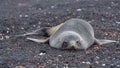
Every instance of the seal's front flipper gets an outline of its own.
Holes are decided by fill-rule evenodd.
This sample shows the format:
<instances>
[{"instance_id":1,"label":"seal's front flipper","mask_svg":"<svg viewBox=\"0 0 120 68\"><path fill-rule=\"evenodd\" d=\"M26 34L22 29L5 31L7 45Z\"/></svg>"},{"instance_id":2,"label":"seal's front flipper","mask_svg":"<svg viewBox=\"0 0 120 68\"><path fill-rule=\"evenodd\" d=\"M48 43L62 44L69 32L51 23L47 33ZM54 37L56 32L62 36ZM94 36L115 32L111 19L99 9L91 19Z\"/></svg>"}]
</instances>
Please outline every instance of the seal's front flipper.
<instances>
[{"instance_id":1,"label":"seal's front flipper","mask_svg":"<svg viewBox=\"0 0 120 68\"><path fill-rule=\"evenodd\" d=\"M95 39L95 44L101 45L111 43L117 43L118 41L113 40L109 40L99 39Z\"/></svg>"},{"instance_id":2,"label":"seal's front flipper","mask_svg":"<svg viewBox=\"0 0 120 68\"><path fill-rule=\"evenodd\" d=\"M49 39L50 38L44 39L40 39L30 38L26 38L29 40L39 43L47 43Z\"/></svg>"}]
</instances>

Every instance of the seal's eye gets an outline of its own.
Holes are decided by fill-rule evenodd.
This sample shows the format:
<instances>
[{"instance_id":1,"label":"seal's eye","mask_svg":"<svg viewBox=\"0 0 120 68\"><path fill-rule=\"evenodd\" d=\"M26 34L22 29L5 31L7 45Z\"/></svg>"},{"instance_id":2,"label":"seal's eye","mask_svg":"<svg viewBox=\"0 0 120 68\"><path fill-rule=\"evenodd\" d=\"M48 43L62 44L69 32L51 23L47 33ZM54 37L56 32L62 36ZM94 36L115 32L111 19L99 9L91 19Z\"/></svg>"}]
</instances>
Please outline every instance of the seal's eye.
<instances>
[{"instance_id":1,"label":"seal's eye","mask_svg":"<svg viewBox=\"0 0 120 68\"><path fill-rule=\"evenodd\" d=\"M81 46L81 45L80 41L76 41L77 45L80 46Z\"/></svg>"},{"instance_id":2,"label":"seal's eye","mask_svg":"<svg viewBox=\"0 0 120 68\"><path fill-rule=\"evenodd\" d=\"M62 48L66 48L68 46L68 42L63 42L62 44Z\"/></svg>"}]
</instances>

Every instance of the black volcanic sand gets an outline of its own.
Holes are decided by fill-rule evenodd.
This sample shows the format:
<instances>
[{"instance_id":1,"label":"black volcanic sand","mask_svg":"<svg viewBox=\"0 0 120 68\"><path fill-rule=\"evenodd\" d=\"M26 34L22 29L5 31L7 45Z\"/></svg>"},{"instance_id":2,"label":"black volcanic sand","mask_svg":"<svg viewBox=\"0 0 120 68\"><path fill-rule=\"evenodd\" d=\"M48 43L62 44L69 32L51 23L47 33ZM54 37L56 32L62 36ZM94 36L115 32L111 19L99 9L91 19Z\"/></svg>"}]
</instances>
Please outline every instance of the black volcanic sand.
<instances>
[{"instance_id":1,"label":"black volcanic sand","mask_svg":"<svg viewBox=\"0 0 120 68\"><path fill-rule=\"evenodd\" d=\"M93 27L95 31L95 37L101 39L110 39L120 41L120 0L28 0L1 0L0 3L0 68L120 68L120 44L118 43L113 43L101 46L96 45L89 48L85 51L86 50L61 50L52 48L47 44L40 44L30 41L26 40L26 37L29 37L42 38L38 36L34 36L18 37L20 38L13 37L13 35L22 34L24 33L33 31L42 27L49 26L51 27L61 23L71 18L80 18L88 21L92 21L91 24Z\"/></svg>"}]
</instances>

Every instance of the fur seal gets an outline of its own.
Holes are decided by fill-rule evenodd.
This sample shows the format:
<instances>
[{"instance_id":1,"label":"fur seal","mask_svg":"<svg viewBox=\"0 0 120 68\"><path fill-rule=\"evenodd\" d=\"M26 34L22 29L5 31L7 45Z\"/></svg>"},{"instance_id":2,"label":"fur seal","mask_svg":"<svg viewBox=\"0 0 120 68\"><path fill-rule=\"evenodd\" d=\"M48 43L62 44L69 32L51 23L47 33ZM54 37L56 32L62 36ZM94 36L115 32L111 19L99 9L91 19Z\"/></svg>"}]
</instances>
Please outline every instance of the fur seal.
<instances>
[{"instance_id":1,"label":"fur seal","mask_svg":"<svg viewBox=\"0 0 120 68\"><path fill-rule=\"evenodd\" d=\"M85 49L85 50L91 46L91 45L96 44L102 45L105 44L115 42L117 41L111 40L106 40L102 39L104 40L97 39L95 38L94 33L93 27L89 24L90 23L82 19L73 18L71 19L70 19L66 21L65 22L53 27L48 27L42 28L33 32L21 35L18 36L23 36L35 34L41 34L39 35L50 36L46 39L41 39L27 38L28 40L32 40L32 41L40 43L44 43L48 41L51 47L52 47L60 49Z\"/></svg>"}]
</instances>

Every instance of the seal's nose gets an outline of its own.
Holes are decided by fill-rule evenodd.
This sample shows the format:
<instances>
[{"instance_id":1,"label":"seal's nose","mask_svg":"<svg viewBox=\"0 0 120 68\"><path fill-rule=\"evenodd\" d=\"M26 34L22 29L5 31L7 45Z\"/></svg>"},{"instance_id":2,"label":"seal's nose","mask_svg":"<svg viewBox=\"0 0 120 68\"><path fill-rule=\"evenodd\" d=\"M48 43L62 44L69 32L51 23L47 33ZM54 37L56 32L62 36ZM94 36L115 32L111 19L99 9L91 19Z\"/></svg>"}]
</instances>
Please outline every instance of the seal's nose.
<instances>
[{"instance_id":1,"label":"seal's nose","mask_svg":"<svg viewBox=\"0 0 120 68\"><path fill-rule=\"evenodd\" d=\"M74 44L73 46L71 45L70 49L77 50L78 49Z\"/></svg>"},{"instance_id":2,"label":"seal's nose","mask_svg":"<svg viewBox=\"0 0 120 68\"><path fill-rule=\"evenodd\" d=\"M75 47L73 46L71 46L70 49L75 49Z\"/></svg>"},{"instance_id":3,"label":"seal's nose","mask_svg":"<svg viewBox=\"0 0 120 68\"><path fill-rule=\"evenodd\" d=\"M76 44L76 42L74 41L70 41L71 48L72 46L73 48Z\"/></svg>"},{"instance_id":4,"label":"seal's nose","mask_svg":"<svg viewBox=\"0 0 120 68\"><path fill-rule=\"evenodd\" d=\"M78 45L74 44L73 44L71 46L70 44L70 49L76 49L74 50L79 49Z\"/></svg>"}]
</instances>

